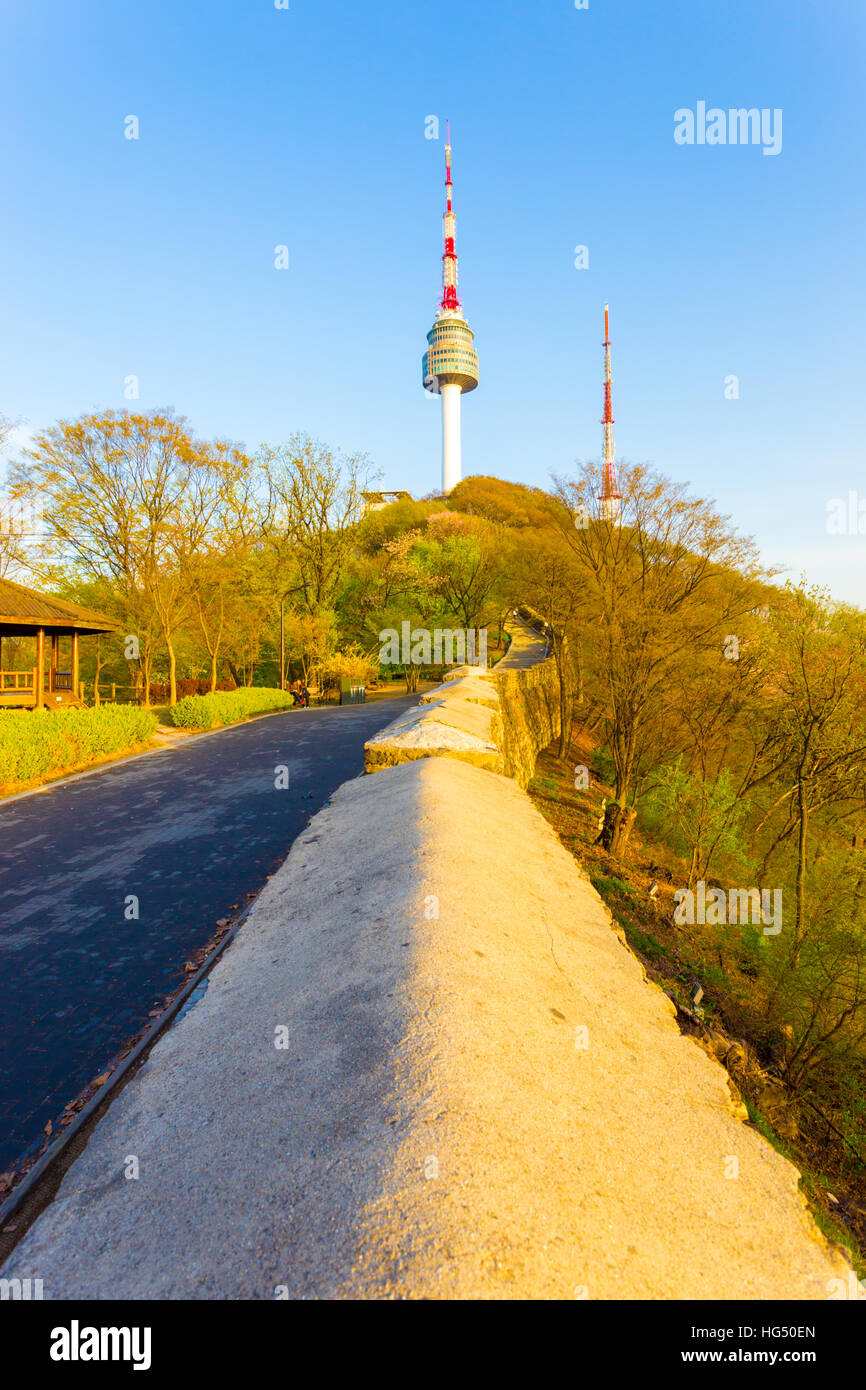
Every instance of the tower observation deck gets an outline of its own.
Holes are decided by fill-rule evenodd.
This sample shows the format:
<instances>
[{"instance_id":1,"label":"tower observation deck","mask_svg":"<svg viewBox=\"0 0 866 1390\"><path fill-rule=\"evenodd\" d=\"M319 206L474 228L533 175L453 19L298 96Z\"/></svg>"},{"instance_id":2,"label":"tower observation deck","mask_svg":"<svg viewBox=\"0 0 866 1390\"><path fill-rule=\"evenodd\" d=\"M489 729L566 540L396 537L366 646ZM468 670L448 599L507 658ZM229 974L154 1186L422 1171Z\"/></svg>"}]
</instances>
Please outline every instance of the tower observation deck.
<instances>
[{"instance_id":1,"label":"tower observation deck","mask_svg":"<svg viewBox=\"0 0 866 1390\"><path fill-rule=\"evenodd\" d=\"M458 269L456 246L456 220L452 205L450 122L446 137L446 210L444 218L443 295L433 326L427 335L428 347L422 358L422 378L425 389L441 395L443 419L442 488L446 495L460 481L462 470L460 419L460 396L478 386L478 359L474 344L474 336L464 316L457 293Z\"/></svg>"}]
</instances>

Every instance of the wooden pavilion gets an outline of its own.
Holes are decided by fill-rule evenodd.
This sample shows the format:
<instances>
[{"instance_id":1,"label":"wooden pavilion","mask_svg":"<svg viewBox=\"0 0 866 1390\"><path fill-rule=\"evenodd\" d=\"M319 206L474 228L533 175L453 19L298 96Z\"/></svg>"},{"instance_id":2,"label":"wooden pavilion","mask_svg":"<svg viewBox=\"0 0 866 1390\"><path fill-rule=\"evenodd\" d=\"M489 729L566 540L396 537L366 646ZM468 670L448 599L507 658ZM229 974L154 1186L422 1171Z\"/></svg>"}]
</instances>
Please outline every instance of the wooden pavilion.
<instances>
[{"instance_id":1,"label":"wooden pavilion","mask_svg":"<svg viewBox=\"0 0 866 1390\"><path fill-rule=\"evenodd\" d=\"M79 685L79 640L81 636L113 632L118 625L103 614L0 578L0 708L56 708L78 703L81 697ZM35 638L35 663L28 669L5 670L3 662L3 639L23 636ZM46 647L49 659L46 667Z\"/></svg>"}]
</instances>

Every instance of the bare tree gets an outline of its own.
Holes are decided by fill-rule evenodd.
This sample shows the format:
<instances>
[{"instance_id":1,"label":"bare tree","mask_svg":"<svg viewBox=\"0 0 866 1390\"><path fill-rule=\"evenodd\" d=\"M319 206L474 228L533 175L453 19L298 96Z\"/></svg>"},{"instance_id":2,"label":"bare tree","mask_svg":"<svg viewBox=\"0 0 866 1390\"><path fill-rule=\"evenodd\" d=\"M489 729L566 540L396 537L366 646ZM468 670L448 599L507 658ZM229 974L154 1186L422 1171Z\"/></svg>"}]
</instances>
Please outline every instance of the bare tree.
<instances>
[{"instance_id":1,"label":"bare tree","mask_svg":"<svg viewBox=\"0 0 866 1390\"><path fill-rule=\"evenodd\" d=\"M353 546L353 532L363 513L362 492L372 479L369 464L363 455L342 455L302 434L295 434L286 444L274 447L263 445L257 454L257 469L265 499L261 532L275 556L278 570L290 570L309 586L304 590L304 602L311 613L331 606Z\"/></svg>"},{"instance_id":2,"label":"bare tree","mask_svg":"<svg viewBox=\"0 0 866 1390\"><path fill-rule=\"evenodd\" d=\"M690 496L685 488L641 466L621 468L622 510L618 521L607 519L598 495L598 468L587 464L576 481L557 479L557 495L562 507L557 524L585 577L587 613L596 630L596 675L607 691L609 738L615 773L615 801L609 829L609 848L619 854L628 839L644 741L680 667L702 653L715 652L720 663L724 660L724 643L757 604L761 574L753 543L737 534L706 500Z\"/></svg>"},{"instance_id":3,"label":"bare tree","mask_svg":"<svg viewBox=\"0 0 866 1390\"><path fill-rule=\"evenodd\" d=\"M13 485L20 494L37 491L43 501L45 533L41 545L44 559L92 578L110 581L118 594L119 605L133 621L143 610L156 614L169 657L171 701L176 699L175 633L192 611L193 599L188 573L191 560L206 542L250 465L238 448L222 441L211 444L195 440L184 419L167 410L142 414L108 411L60 423L38 435L12 472Z\"/></svg>"}]
</instances>

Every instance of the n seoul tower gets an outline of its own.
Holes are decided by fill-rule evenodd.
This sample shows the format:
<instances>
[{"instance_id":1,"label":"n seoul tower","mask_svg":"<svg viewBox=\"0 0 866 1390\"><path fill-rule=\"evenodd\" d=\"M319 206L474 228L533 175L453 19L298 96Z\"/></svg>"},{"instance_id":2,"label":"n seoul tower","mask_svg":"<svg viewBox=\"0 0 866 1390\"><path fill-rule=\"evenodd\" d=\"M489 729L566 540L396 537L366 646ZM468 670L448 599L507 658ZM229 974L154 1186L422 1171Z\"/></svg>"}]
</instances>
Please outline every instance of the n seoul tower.
<instances>
[{"instance_id":1,"label":"n seoul tower","mask_svg":"<svg viewBox=\"0 0 866 1390\"><path fill-rule=\"evenodd\" d=\"M460 417L462 393L474 390L478 384L478 357L473 345L474 336L463 315L457 292L458 277L456 243L456 220L452 205L450 122L448 121L446 139L446 209L444 220L443 294L433 327L427 335L429 346L422 359L422 376L425 389L441 394L443 427L442 492L447 495L462 478Z\"/></svg>"}]
</instances>

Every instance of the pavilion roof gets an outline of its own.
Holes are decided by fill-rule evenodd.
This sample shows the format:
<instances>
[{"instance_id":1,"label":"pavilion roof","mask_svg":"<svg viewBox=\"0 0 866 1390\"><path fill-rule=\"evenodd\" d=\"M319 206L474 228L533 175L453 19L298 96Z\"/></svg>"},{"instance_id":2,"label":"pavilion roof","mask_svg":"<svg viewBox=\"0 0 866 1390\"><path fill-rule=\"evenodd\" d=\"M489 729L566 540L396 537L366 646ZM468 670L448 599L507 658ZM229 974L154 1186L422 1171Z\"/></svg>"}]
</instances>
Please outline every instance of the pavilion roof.
<instances>
[{"instance_id":1,"label":"pavilion roof","mask_svg":"<svg viewBox=\"0 0 866 1390\"><path fill-rule=\"evenodd\" d=\"M81 632L105 632L114 630L118 625L114 620L99 612L0 578L0 625L34 627L76 629Z\"/></svg>"}]
</instances>

